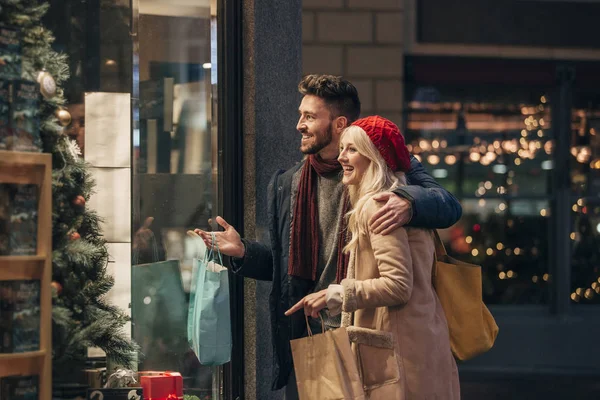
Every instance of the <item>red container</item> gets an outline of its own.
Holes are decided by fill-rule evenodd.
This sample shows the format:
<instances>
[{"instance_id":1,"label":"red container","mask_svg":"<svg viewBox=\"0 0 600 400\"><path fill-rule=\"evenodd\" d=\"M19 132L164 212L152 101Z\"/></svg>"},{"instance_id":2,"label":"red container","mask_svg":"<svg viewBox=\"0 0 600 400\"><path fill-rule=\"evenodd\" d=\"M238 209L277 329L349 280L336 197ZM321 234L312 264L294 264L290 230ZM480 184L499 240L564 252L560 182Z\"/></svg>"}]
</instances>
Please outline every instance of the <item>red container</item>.
<instances>
[{"instance_id":1,"label":"red container","mask_svg":"<svg viewBox=\"0 0 600 400\"><path fill-rule=\"evenodd\" d=\"M143 389L144 400L170 400L183 399L183 380L180 373L167 371L163 372L153 371L143 371L138 374L140 384Z\"/></svg>"}]
</instances>

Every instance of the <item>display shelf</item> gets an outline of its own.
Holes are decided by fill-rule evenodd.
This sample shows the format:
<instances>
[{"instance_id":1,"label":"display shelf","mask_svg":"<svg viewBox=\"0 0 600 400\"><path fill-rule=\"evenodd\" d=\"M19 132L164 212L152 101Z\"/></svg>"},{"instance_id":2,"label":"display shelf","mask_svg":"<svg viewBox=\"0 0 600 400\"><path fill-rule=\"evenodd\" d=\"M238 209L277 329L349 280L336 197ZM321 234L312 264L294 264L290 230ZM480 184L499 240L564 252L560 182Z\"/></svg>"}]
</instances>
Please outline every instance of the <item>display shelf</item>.
<instances>
[{"instance_id":1,"label":"display shelf","mask_svg":"<svg viewBox=\"0 0 600 400\"><path fill-rule=\"evenodd\" d=\"M52 338L51 334L52 318L52 293L51 289L52 247L51 239L52 217L52 184L51 155L42 153L31 153L4 151L0 151L0 184L34 184L39 186L39 195L37 219L37 254L29 256L0 256L0 281L13 280L23 280L40 279L40 346L38 351L18 353L0 353L0 377L19 375L39 375L39 399L51 399L51 376Z\"/></svg>"},{"instance_id":2,"label":"display shelf","mask_svg":"<svg viewBox=\"0 0 600 400\"><path fill-rule=\"evenodd\" d=\"M40 383L40 399L49 399L51 396L43 397L42 394L51 392L46 392L50 389L51 381L51 375L47 374L51 371L46 372L45 365L51 357L51 353L44 351L37 351L35 352L0 354L0 376L29 375L39 375Z\"/></svg>"},{"instance_id":3,"label":"display shelf","mask_svg":"<svg viewBox=\"0 0 600 400\"><path fill-rule=\"evenodd\" d=\"M45 267L45 257L39 256L4 256L0 258L0 281L5 280L17 280L42 279Z\"/></svg>"},{"instance_id":4,"label":"display shelf","mask_svg":"<svg viewBox=\"0 0 600 400\"><path fill-rule=\"evenodd\" d=\"M45 356L46 352L42 350L38 351L29 352L13 353L0 353L0 362L5 361L12 361L25 358L33 358Z\"/></svg>"},{"instance_id":5,"label":"display shelf","mask_svg":"<svg viewBox=\"0 0 600 400\"><path fill-rule=\"evenodd\" d=\"M47 256L41 255L31 255L29 256L0 256L0 268L3 264L20 263L25 263L34 262L45 261L46 257Z\"/></svg>"}]
</instances>

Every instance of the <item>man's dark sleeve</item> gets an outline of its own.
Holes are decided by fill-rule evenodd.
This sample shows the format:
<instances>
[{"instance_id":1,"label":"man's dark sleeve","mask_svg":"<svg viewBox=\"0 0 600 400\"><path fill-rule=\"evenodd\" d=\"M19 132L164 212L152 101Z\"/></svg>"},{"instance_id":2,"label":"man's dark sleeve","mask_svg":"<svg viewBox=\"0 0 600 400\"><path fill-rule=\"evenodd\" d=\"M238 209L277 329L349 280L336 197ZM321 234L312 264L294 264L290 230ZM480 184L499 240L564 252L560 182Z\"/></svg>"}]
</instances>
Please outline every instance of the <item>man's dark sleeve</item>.
<instances>
[{"instance_id":1,"label":"man's dark sleeve","mask_svg":"<svg viewBox=\"0 0 600 400\"><path fill-rule=\"evenodd\" d=\"M241 239L245 247L245 255L242 259L232 257L231 262L233 272L241 276L253 279L271 281L273 274L273 266L272 253L270 247L257 242Z\"/></svg>"},{"instance_id":2,"label":"man's dark sleeve","mask_svg":"<svg viewBox=\"0 0 600 400\"><path fill-rule=\"evenodd\" d=\"M409 226L433 229L440 229L449 227L458 221L462 214L462 208L458 200L435 181L426 171L420 162L413 156L411 156L411 169L406 176L408 185L394 190L394 193L410 201L412 205L413 214Z\"/></svg>"},{"instance_id":3,"label":"man's dark sleeve","mask_svg":"<svg viewBox=\"0 0 600 400\"><path fill-rule=\"evenodd\" d=\"M272 247L275 246L273 238L270 238L270 245L265 245L261 243L244 239L242 241L245 247L245 253L244 257L240 259L234 258L231 259L232 268L233 272L242 276L253 279L271 281L273 278L273 267L274 269ZM270 232L276 232L277 220L277 198L278 178L284 171L280 170L275 173L271 179L267 189L268 220L271 227Z\"/></svg>"}]
</instances>

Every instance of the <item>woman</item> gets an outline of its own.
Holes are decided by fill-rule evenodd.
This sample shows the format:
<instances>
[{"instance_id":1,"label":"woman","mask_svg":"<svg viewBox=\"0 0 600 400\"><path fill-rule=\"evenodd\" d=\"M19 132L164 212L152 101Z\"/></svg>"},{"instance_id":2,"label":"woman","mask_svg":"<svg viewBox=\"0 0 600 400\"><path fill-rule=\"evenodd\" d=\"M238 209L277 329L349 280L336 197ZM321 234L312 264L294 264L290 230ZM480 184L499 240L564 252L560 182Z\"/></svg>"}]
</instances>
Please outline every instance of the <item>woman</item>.
<instances>
[{"instance_id":1,"label":"woman","mask_svg":"<svg viewBox=\"0 0 600 400\"><path fill-rule=\"evenodd\" d=\"M381 205L371 198L377 194L405 184L404 172L410 169L409 154L398 128L390 121L378 116L362 118L346 129L341 138L341 152L338 159L343 167L343 182L348 188L352 209L347 215L351 238L344 250L350 253L350 263L347 278L338 285L330 285L327 289L307 296L288 311L288 315L302 308L306 315L317 317L320 310L327 307L333 315L343 311L342 326L346 326L359 363L359 370L369 399L395 399L404 400L421 399L460 400L457 366L451 353L447 323L441 305L432 285L432 268L434 261L434 244L431 231L408 227L399 229L388 235L375 234L369 229L368 221Z\"/></svg>"}]
</instances>

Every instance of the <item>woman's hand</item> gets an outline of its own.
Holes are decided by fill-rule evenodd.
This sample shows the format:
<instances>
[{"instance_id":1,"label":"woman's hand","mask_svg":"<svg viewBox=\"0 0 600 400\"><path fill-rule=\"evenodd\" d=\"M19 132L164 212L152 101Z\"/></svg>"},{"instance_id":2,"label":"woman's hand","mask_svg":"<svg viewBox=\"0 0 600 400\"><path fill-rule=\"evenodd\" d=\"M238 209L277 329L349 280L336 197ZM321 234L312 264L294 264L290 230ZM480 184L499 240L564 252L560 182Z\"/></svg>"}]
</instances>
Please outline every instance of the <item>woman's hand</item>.
<instances>
[{"instance_id":1,"label":"woman's hand","mask_svg":"<svg viewBox=\"0 0 600 400\"><path fill-rule=\"evenodd\" d=\"M216 221L220 226L224 228L224 232L207 232L200 229L196 229L193 231L202 238L207 247L213 247L212 235L214 235L219 250L222 254L239 258L243 258L245 254L245 247L238 232L234 227L230 225L222 218L219 215L216 219Z\"/></svg>"},{"instance_id":2,"label":"woman's hand","mask_svg":"<svg viewBox=\"0 0 600 400\"><path fill-rule=\"evenodd\" d=\"M314 318L319 318L319 312L327 306L326 296L327 292L327 288L322 290L311 294L306 296L287 311L284 313L287 317L303 308L306 316L310 316Z\"/></svg>"}]
</instances>

